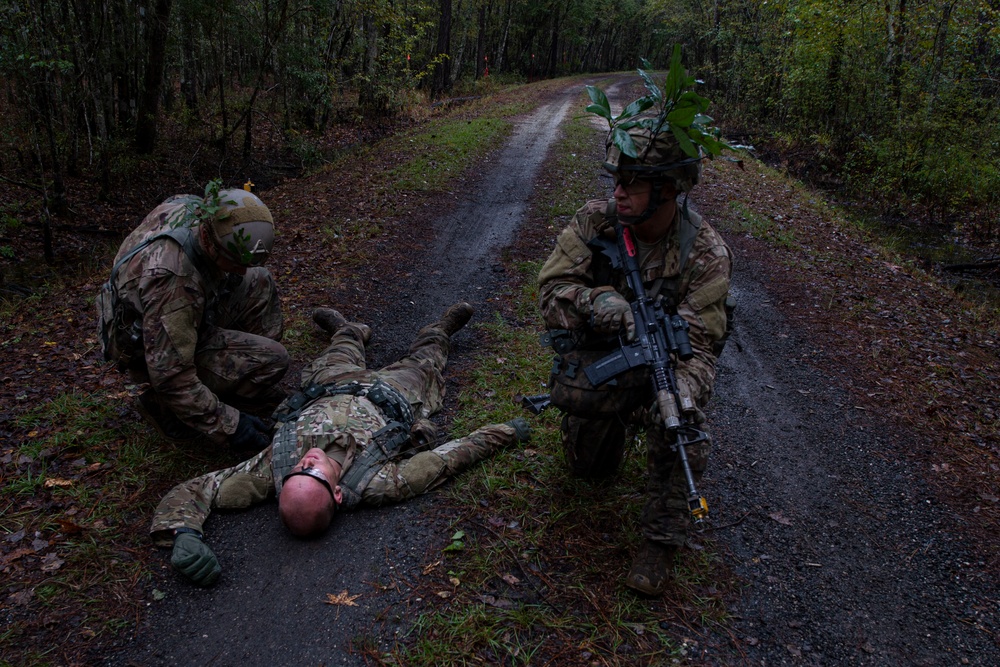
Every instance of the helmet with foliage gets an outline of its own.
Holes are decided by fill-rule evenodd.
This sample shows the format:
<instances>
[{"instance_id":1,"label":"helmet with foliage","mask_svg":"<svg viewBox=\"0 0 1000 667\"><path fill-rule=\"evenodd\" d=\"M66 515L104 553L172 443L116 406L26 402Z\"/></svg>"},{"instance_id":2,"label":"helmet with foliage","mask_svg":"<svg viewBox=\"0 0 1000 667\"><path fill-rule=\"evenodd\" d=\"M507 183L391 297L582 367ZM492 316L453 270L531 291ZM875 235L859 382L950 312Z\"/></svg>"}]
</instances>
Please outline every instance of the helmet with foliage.
<instances>
[{"instance_id":1,"label":"helmet with foliage","mask_svg":"<svg viewBox=\"0 0 1000 667\"><path fill-rule=\"evenodd\" d=\"M244 189L226 189L218 191L218 208L211 222L212 240L225 258L241 266L259 266L266 262L272 251L274 239L274 229L273 218L269 210L257 196Z\"/></svg>"},{"instance_id":2,"label":"helmet with foliage","mask_svg":"<svg viewBox=\"0 0 1000 667\"><path fill-rule=\"evenodd\" d=\"M606 145L607 153L603 167L614 176L616 181L628 184L637 179L659 182L670 179L678 191L687 192L700 181L702 152L699 148L695 156L690 156L682 150L672 133L661 133L654 135L652 131L639 125L626 130L635 145L637 155L633 158L622 152L621 148L609 138Z\"/></svg>"},{"instance_id":3,"label":"helmet with foliage","mask_svg":"<svg viewBox=\"0 0 1000 667\"><path fill-rule=\"evenodd\" d=\"M694 92L695 78L687 75L682 67L680 46L675 44L669 69L661 86L655 83L649 73L643 69L637 70L646 88L647 94L625 106L618 116L612 115L610 104L604 92L593 86L586 86L592 103L586 109L608 121L607 155L603 166L621 182L629 183L636 178L656 182L672 181L678 191L688 192L700 179L702 159L714 157L730 147L720 140L721 131L711 125L712 119L705 114L710 101ZM650 65L643 59L643 66L648 69Z\"/></svg>"}]
</instances>

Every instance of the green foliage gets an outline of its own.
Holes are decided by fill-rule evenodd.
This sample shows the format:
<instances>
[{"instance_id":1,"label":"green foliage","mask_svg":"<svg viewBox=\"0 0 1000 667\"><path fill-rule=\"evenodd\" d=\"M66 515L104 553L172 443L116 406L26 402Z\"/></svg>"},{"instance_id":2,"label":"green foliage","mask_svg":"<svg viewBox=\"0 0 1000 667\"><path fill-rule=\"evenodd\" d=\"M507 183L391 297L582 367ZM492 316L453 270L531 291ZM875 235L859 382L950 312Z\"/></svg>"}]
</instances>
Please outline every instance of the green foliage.
<instances>
[{"instance_id":1,"label":"green foliage","mask_svg":"<svg viewBox=\"0 0 1000 667\"><path fill-rule=\"evenodd\" d=\"M637 158L637 149L628 130L639 126L654 135L668 132L672 133L678 144L689 157L699 157L699 147L709 156L716 156L729 146L720 140L721 130L710 125L713 119L705 114L710 101L691 90L697 79L686 74L681 63L681 48L679 44L674 46L671 62L662 86L658 86L645 70L639 68L638 73L643 81L647 91L646 95L626 105L618 116L613 116L606 94L595 86L586 87L592 103L585 110L605 119L608 123L612 142L626 155L633 158ZM642 114L651 108L655 109L655 115L650 117ZM649 64L644 58L643 65L648 68Z\"/></svg>"}]
</instances>

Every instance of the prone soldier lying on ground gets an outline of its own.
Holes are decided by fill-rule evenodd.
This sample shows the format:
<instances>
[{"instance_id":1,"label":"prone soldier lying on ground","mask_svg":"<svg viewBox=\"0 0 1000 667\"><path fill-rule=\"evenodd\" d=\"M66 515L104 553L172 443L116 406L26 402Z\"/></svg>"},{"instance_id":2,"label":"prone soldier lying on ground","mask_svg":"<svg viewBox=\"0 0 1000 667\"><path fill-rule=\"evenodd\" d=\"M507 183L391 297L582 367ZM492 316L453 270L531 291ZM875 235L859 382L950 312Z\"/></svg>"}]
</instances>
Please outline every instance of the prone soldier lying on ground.
<instances>
[{"instance_id":1,"label":"prone soldier lying on ground","mask_svg":"<svg viewBox=\"0 0 1000 667\"><path fill-rule=\"evenodd\" d=\"M213 509L244 509L278 495L279 515L291 534L305 538L325 532L337 509L402 501L430 490L503 447L529 438L529 427L523 419L483 427L466 436L435 447L435 427L427 418L441 409L445 390L443 374L450 347L450 336L463 327L474 313L469 303L458 303L449 308L440 320L422 328L404 358L379 370L365 369L365 347L371 332L367 325L349 322L334 309L322 308L313 312L313 320L333 337L327 349L302 372L301 391L285 400L274 413L279 425L270 446L252 458L234 467L209 473L174 487L159 503L151 527L151 537L158 546L173 546L172 565L193 583L206 587L214 583L222 572L218 560L203 540L203 524Z\"/></svg>"}]
</instances>

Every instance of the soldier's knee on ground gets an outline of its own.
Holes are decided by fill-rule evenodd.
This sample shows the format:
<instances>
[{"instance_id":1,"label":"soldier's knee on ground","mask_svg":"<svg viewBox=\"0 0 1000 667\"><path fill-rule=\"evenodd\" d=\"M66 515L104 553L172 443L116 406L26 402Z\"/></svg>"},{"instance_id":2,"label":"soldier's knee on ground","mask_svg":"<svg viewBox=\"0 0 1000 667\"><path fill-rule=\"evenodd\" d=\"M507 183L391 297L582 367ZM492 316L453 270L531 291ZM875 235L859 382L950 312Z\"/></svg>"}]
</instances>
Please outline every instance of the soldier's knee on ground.
<instances>
[{"instance_id":1,"label":"soldier's knee on ground","mask_svg":"<svg viewBox=\"0 0 1000 667\"><path fill-rule=\"evenodd\" d=\"M618 419L600 420L587 420L564 414L561 429L562 443L567 462L572 473L579 477L598 480L611 478L617 471L623 458L625 439L625 427Z\"/></svg>"},{"instance_id":2,"label":"soldier's knee on ground","mask_svg":"<svg viewBox=\"0 0 1000 667\"><path fill-rule=\"evenodd\" d=\"M427 491L445 472L446 464L444 460L432 451L425 451L417 454L399 465L399 475L414 496Z\"/></svg>"}]
</instances>

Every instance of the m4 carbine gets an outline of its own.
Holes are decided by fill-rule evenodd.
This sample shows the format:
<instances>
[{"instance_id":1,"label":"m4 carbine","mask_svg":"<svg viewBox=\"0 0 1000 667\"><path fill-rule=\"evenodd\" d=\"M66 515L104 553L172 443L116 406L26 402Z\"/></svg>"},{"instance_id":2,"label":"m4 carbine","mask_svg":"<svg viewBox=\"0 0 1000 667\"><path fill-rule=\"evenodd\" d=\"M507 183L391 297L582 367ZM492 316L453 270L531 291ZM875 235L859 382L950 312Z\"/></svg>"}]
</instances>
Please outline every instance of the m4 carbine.
<instances>
[{"instance_id":1,"label":"m4 carbine","mask_svg":"<svg viewBox=\"0 0 1000 667\"><path fill-rule=\"evenodd\" d=\"M690 511L696 522L700 524L708 515L708 505L697 491L685 448L708 439L708 435L693 424L685 412L694 409L694 403L682 405L675 374L676 360L685 361L693 357L687 322L678 314L665 312L661 299L655 299L647 294L644 287L638 262L636 246L630 229L619 223L616 227L616 241L599 237L591 241L590 245L597 248L609 258L614 268L624 271L629 286L636 298L630 304L635 324L635 341L621 340L621 348L584 368L587 378L595 387L611 380L631 368L646 366L650 370L655 396L655 403L664 426L674 438L674 448L682 465L687 485L687 498Z\"/></svg>"}]
</instances>

